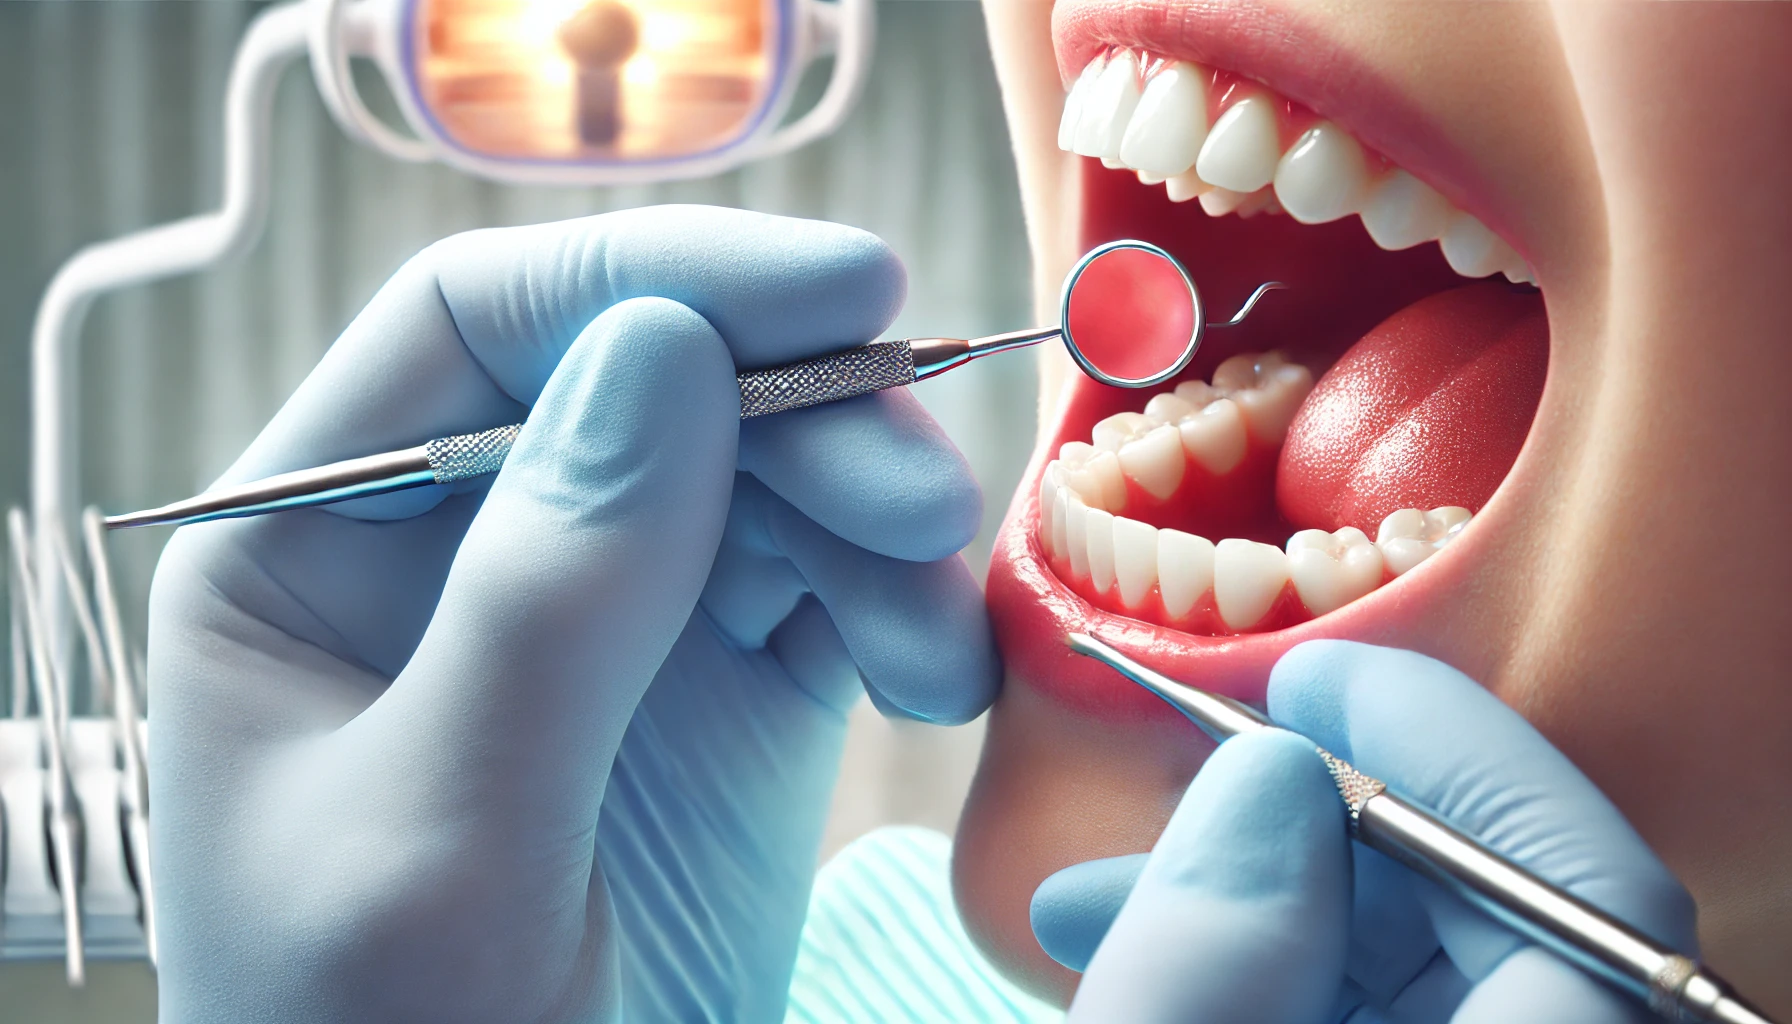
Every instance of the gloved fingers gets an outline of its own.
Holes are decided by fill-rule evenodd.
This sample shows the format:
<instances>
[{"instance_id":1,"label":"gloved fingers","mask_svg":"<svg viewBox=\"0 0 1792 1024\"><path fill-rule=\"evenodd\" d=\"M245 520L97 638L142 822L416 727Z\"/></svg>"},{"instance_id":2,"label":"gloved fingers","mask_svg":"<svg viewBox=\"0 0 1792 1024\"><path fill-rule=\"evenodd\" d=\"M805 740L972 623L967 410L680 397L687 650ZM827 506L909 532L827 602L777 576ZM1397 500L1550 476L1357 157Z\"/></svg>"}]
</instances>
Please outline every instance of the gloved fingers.
<instances>
[{"instance_id":1,"label":"gloved fingers","mask_svg":"<svg viewBox=\"0 0 1792 1024\"><path fill-rule=\"evenodd\" d=\"M760 516L766 539L788 558L827 611L858 666L867 687L906 715L937 724L958 724L974 718L988 707L1000 687L1000 663L980 588L959 556L924 563L889 557L861 548L831 533L767 490L742 487L736 490L736 503L748 502L747 514Z\"/></svg>"},{"instance_id":2,"label":"gloved fingers","mask_svg":"<svg viewBox=\"0 0 1792 1024\"><path fill-rule=\"evenodd\" d=\"M1280 724L1302 734L1536 872L1689 953L1696 948L1691 898L1601 792L1521 716L1453 667L1413 652L1342 641L1311 641L1291 649L1272 670L1267 696L1270 715Z\"/></svg>"},{"instance_id":3,"label":"gloved fingers","mask_svg":"<svg viewBox=\"0 0 1792 1024\"><path fill-rule=\"evenodd\" d=\"M1393 1024L1441 1024L1449 1020L1470 989L1470 982L1440 950L1436 956L1391 999L1384 1001L1383 1016Z\"/></svg>"},{"instance_id":4,"label":"gloved fingers","mask_svg":"<svg viewBox=\"0 0 1792 1024\"><path fill-rule=\"evenodd\" d=\"M1621 995L1539 948L1525 947L1512 954L1468 992L1453 1016L1449 1017L1450 1024L1505 1024L1516 1020L1530 1024L1643 1024L1660 1019L1646 1010L1641 1002Z\"/></svg>"},{"instance_id":5,"label":"gloved fingers","mask_svg":"<svg viewBox=\"0 0 1792 1024\"><path fill-rule=\"evenodd\" d=\"M430 624L409 663L380 700L344 730L367 730L381 747L401 750L414 771L445 791L491 798L524 819L552 830L595 821L607 769L640 696L691 616L722 530L734 474L738 409L731 359L715 330L692 310L664 299L636 299L613 306L592 322L562 360L459 547Z\"/></svg>"},{"instance_id":6,"label":"gloved fingers","mask_svg":"<svg viewBox=\"0 0 1792 1024\"><path fill-rule=\"evenodd\" d=\"M1279 731L1237 737L1221 744L1196 777L1160 839L1131 894L1092 959L1070 1010L1071 1021L1250 1021L1271 1024L1328 1024L1343 979L1350 904L1350 857L1342 812L1329 775L1309 743Z\"/></svg>"},{"instance_id":7,"label":"gloved fingers","mask_svg":"<svg viewBox=\"0 0 1792 1024\"><path fill-rule=\"evenodd\" d=\"M414 257L376 295L224 479L232 482L418 444L431 438L520 421L573 341L604 310L633 297L664 297L680 302L711 323L742 370L780 364L867 342L890 324L907 288L903 268L888 247L870 233L839 225L704 207L660 207L532 226L474 231L443 240ZM387 519L414 516L441 499L440 487L334 505L337 514Z\"/></svg>"},{"instance_id":8,"label":"gloved fingers","mask_svg":"<svg viewBox=\"0 0 1792 1024\"><path fill-rule=\"evenodd\" d=\"M844 717L865 691L858 669L846 644L824 607L812 596L806 596L771 634L767 648L798 688L824 706Z\"/></svg>"},{"instance_id":9,"label":"gloved fingers","mask_svg":"<svg viewBox=\"0 0 1792 1024\"><path fill-rule=\"evenodd\" d=\"M1061 870L1046 878L1037 888L1030 903L1030 925L1042 949L1058 963L1074 971L1083 972L1129 896L1148 860L1149 854L1135 854L1082 862Z\"/></svg>"},{"instance_id":10,"label":"gloved fingers","mask_svg":"<svg viewBox=\"0 0 1792 1024\"><path fill-rule=\"evenodd\" d=\"M1430 907L1420 896L1413 873L1378 852L1357 845L1353 849L1353 903L1350 947L1346 971L1353 984L1361 988L1369 1002L1387 1006L1441 955Z\"/></svg>"},{"instance_id":11,"label":"gloved fingers","mask_svg":"<svg viewBox=\"0 0 1792 1024\"><path fill-rule=\"evenodd\" d=\"M982 517L982 497L967 463L938 425L907 389L898 389L743 422L741 430L741 465L801 512L840 537L875 553L917 561L933 561L953 555L973 540Z\"/></svg>"}]
</instances>

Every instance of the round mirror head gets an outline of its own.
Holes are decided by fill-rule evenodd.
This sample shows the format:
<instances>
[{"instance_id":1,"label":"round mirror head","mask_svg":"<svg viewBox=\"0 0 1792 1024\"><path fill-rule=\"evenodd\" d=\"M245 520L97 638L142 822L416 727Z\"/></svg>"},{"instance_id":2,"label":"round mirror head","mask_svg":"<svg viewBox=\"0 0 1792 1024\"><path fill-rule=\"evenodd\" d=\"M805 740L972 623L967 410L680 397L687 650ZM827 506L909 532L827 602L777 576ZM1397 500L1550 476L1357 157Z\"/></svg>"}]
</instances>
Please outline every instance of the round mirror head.
<instances>
[{"instance_id":1,"label":"round mirror head","mask_svg":"<svg viewBox=\"0 0 1792 1024\"><path fill-rule=\"evenodd\" d=\"M1067 349L1085 373L1103 384L1136 389L1162 383L1179 373L1194 356L1201 342L1204 320L1202 302L1194 283L1180 263L1163 249L1140 240L1124 240L1102 244L1082 257L1066 277L1061 300L1062 333Z\"/></svg>"}]
</instances>

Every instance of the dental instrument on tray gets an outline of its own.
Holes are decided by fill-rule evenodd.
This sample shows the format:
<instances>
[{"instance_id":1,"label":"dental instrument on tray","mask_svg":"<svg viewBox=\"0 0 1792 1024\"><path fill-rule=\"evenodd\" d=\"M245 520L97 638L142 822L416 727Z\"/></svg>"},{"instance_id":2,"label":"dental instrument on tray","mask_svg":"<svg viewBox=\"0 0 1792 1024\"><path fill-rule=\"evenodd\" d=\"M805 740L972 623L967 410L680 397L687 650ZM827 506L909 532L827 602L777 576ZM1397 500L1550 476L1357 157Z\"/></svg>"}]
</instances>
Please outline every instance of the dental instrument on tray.
<instances>
[{"instance_id":1,"label":"dental instrument on tray","mask_svg":"<svg viewBox=\"0 0 1792 1024\"><path fill-rule=\"evenodd\" d=\"M1773 1024L1712 972L1585 901L1548 882L1324 750L1317 747L1348 809L1352 839L1396 860L1521 935L1591 975L1646 1002L1651 1011L1668 1021L1717 1024ZM1104 664L1166 701L1217 742L1245 733L1280 728L1264 714L1242 702L1188 686L1140 664L1099 640L1079 632L1068 636L1070 649Z\"/></svg>"},{"instance_id":2,"label":"dental instrument on tray","mask_svg":"<svg viewBox=\"0 0 1792 1024\"><path fill-rule=\"evenodd\" d=\"M1206 323L1201 293L1182 264L1160 247L1134 239L1100 245L1080 258L1065 279L1060 302L1060 325L966 340L933 338L882 341L789 365L737 374L743 419L807 407L915 383L989 355L1061 338L1075 363L1094 380L1114 387L1139 388L1160 384L1181 372L1199 351L1206 330L1238 326L1267 292L1287 286L1271 281L1258 286L1229 321ZM433 484L448 484L498 472L522 425L512 424L478 432L434 439L415 447L295 471L208 493L156 508L106 518L107 529L197 523L327 504Z\"/></svg>"}]
</instances>

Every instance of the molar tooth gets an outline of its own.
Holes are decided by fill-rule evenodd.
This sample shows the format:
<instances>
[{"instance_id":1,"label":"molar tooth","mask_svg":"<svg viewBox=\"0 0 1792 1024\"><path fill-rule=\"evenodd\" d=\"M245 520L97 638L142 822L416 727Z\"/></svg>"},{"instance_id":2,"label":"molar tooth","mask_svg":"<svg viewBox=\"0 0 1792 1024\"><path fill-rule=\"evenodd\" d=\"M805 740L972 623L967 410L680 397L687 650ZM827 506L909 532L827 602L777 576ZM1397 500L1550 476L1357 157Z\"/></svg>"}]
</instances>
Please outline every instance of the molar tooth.
<instances>
[{"instance_id":1,"label":"molar tooth","mask_svg":"<svg viewBox=\"0 0 1792 1024\"><path fill-rule=\"evenodd\" d=\"M1173 202L1184 202L1202 195L1212 190L1212 186L1201 179L1192 169L1166 179L1166 196Z\"/></svg>"},{"instance_id":2,"label":"molar tooth","mask_svg":"<svg viewBox=\"0 0 1792 1024\"><path fill-rule=\"evenodd\" d=\"M1174 423L1198 411L1198 407L1175 392L1163 392L1152 397L1144 408L1144 416L1154 424Z\"/></svg>"},{"instance_id":3,"label":"molar tooth","mask_svg":"<svg viewBox=\"0 0 1792 1024\"><path fill-rule=\"evenodd\" d=\"M1148 524L1125 518L1115 518L1112 525L1112 536L1114 571L1122 604L1130 611L1141 607L1151 587L1158 580L1158 530Z\"/></svg>"},{"instance_id":4,"label":"molar tooth","mask_svg":"<svg viewBox=\"0 0 1792 1024\"><path fill-rule=\"evenodd\" d=\"M1425 512L1415 509L1402 509L1388 515L1379 526L1376 544L1380 549L1389 572L1396 576L1403 575L1449 544L1474 517L1465 507L1445 506Z\"/></svg>"},{"instance_id":5,"label":"molar tooth","mask_svg":"<svg viewBox=\"0 0 1792 1024\"><path fill-rule=\"evenodd\" d=\"M1082 156L1118 158L1121 138L1140 98L1137 59L1131 51L1121 51L1110 59L1101 71L1092 86L1080 117L1073 150Z\"/></svg>"},{"instance_id":6,"label":"molar tooth","mask_svg":"<svg viewBox=\"0 0 1792 1024\"><path fill-rule=\"evenodd\" d=\"M1286 554L1277 547L1238 538L1226 538L1215 545L1214 568L1214 588L1216 604L1221 617L1231 629L1244 629L1256 624L1269 611L1289 579L1289 563Z\"/></svg>"},{"instance_id":7,"label":"molar tooth","mask_svg":"<svg viewBox=\"0 0 1792 1024\"><path fill-rule=\"evenodd\" d=\"M1195 410L1199 410L1223 395L1219 394L1210 384L1197 380L1190 380L1178 384L1173 391L1174 395L1191 405Z\"/></svg>"},{"instance_id":8,"label":"molar tooth","mask_svg":"<svg viewBox=\"0 0 1792 1024\"><path fill-rule=\"evenodd\" d=\"M1105 593L1114 583L1114 517L1111 513L1097 509L1089 509L1085 515L1085 529L1089 574L1092 585L1098 593Z\"/></svg>"},{"instance_id":9,"label":"molar tooth","mask_svg":"<svg viewBox=\"0 0 1792 1024\"><path fill-rule=\"evenodd\" d=\"M1165 66L1149 80L1123 136L1120 147L1120 157L1130 166L1162 178L1180 175L1192 166L1207 135L1205 69L1179 61Z\"/></svg>"},{"instance_id":10,"label":"molar tooth","mask_svg":"<svg viewBox=\"0 0 1792 1024\"><path fill-rule=\"evenodd\" d=\"M1096 449L1117 452L1127 442L1139 436L1151 426L1145 414L1134 412L1121 412L1105 418L1094 425L1092 433L1092 441Z\"/></svg>"},{"instance_id":11,"label":"molar tooth","mask_svg":"<svg viewBox=\"0 0 1792 1024\"><path fill-rule=\"evenodd\" d=\"M1247 352L1231 356L1216 367L1211 377L1211 384L1213 389L1227 393L1253 388L1258 384L1258 363L1263 358L1263 354Z\"/></svg>"},{"instance_id":12,"label":"molar tooth","mask_svg":"<svg viewBox=\"0 0 1792 1024\"><path fill-rule=\"evenodd\" d=\"M1515 253L1477 219L1465 213L1459 213L1440 238L1440 245L1447 263L1460 275L1473 278L1485 277L1497 272L1515 258Z\"/></svg>"},{"instance_id":13,"label":"molar tooth","mask_svg":"<svg viewBox=\"0 0 1792 1024\"><path fill-rule=\"evenodd\" d=\"M1246 429L1243 413L1232 399L1221 398L1209 403L1199 412L1182 420L1177 426L1182 446L1191 458L1216 475L1225 475L1238 465L1246 452Z\"/></svg>"},{"instance_id":14,"label":"molar tooth","mask_svg":"<svg viewBox=\"0 0 1792 1024\"><path fill-rule=\"evenodd\" d=\"M1152 429L1142 437L1132 440L1119 450L1118 459L1124 473L1148 493L1161 501L1173 494L1182 481L1186 464L1178 428L1167 423Z\"/></svg>"},{"instance_id":15,"label":"molar tooth","mask_svg":"<svg viewBox=\"0 0 1792 1024\"><path fill-rule=\"evenodd\" d=\"M1352 137L1330 122L1322 122L1306 131L1280 159L1274 177L1275 194L1284 209L1296 220L1306 224L1326 223L1357 211L1369 179L1368 170L1362 148Z\"/></svg>"},{"instance_id":16,"label":"molar tooth","mask_svg":"<svg viewBox=\"0 0 1792 1024\"><path fill-rule=\"evenodd\" d=\"M1066 539L1072 578L1085 579L1090 573L1087 550L1087 528L1090 511L1074 491L1067 494L1066 519Z\"/></svg>"},{"instance_id":17,"label":"molar tooth","mask_svg":"<svg viewBox=\"0 0 1792 1024\"><path fill-rule=\"evenodd\" d=\"M1087 442L1071 441L1062 444L1059 451L1059 459L1066 469L1082 467L1097 454L1097 449Z\"/></svg>"},{"instance_id":18,"label":"molar tooth","mask_svg":"<svg viewBox=\"0 0 1792 1024\"><path fill-rule=\"evenodd\" d=\"M1400 250L1440 237L1449 225L1455 211L1439 193L1403 170L1394 170L1371 188L1360 210L1363 225L1378 246L1388 250Z\"/></svg>"},{"instance_id":19,"label":"molar tooth","mask_svg":"<svg viewBox=\"0 0 1792 1024\"><path fill-rule=\"evenodd\" d=\"M1359 530L1347 526L1333 533L1317 530L1301 530L1289 539L1287 549L1290 576L1303 602L1315 616L1323 615L1363 596L1381 585L1384 567L1382 551Z\"/></svg>"},{"instance_id":20,"label":"molar tooth","mask_svg":"<svg viewBox=\"0 0 1792 1024\"><path fill-rule=\"evenodd\" d=\"M1205 538L1174 530L1159 530L1157 551L1159 591L1167 614L1172 620L1187 615L1201 595L1213 586L1215 546Z\"/></svg>"},{"instance_id":21,"label":"molar tooth","mask_svg":"<svg viewBox=\"0 0 1792 1024\"><path fill-rule=\"evenodd\" d=\"M1235 396L1253 435L1266 442L1277 445L1285 438L1291 422L1315 384L1311 372L1299 364L1284 364L1274 368L1256 387L1238 392Z\"/></svg>"},{"instance_id":22,"label":"molar tooth","mask_svg":"<svg viewBox=\"0 0 1792 1024\"><path fill-rule=\"evenodd\" d=\"M1236 101L1216 121L1199 151L1195 164L1196 171L1203 180L1219 187L1242 193L1251 193L1271 183L1279 155L1275 114L1269 100L1264 96L1252 95Z\"/></svg>"},{"instance_id":23,"label":"molar tooth","mask_svg":"<svg viewBox=\"0 0 1792 1024\"><path fill-rule=\"evenodd\" d=\"M1066 97L1060 123L1057 141L1058 149L1069 152L1073 149L1079 124L1094 84L1106 62L1106 54L1098 54L1085 67L1071 87Z\"/></svg>"}]
</instances>

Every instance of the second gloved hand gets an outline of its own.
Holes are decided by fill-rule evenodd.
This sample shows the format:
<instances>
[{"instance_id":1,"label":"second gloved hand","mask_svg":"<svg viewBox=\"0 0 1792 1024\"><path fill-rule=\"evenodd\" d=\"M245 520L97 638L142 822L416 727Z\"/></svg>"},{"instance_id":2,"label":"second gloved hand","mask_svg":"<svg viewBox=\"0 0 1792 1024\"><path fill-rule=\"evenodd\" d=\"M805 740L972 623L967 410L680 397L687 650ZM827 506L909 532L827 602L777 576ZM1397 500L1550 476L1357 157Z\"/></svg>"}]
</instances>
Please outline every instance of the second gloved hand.
<instances>
[{"instance_id":1,"label":"second gloved hand","mask_svg":"<svg viewBox=\"0 0 1792 1024\"><path fill-rule=\"evenodd\" d=\"M979 497L961 458L905 391L741 423L734 372L806 358L876 337L901 305L902 268L877 239L849 228L720 210L667 208L459 236L425 251L383 288L228 475L229 483L528 418L496 480L180 529L159 564L151 601L153 839L159 898L163 1021L418 1021L779 1020L850 704L864 685L888 709L947 724L972 718L993 698L998 672L978 589L956 552L976 530Z\"/></svg>"},{"instance_id":2,"label":"second gloved hand","mask_svg":"<svg viewBox=\"0 0 1792 1024\"><path fill-rule=\"evenodd\" d=\"M1615 993L1373 851L1349 843L1343 804L1313 744L1321 745L1540 875L1681 950L1695 951L1694 912L1688 895L1601 793L1516 713L1453 668L1413 652L1320 640L1296 647L1276 665L1267 691L1270 716L1289 730L1241 736L1223 743L1196 777L1152 853L1079 864L1047 879L1033 898L1033 924L1048 953L1085 974L1070 1013L1073 1021L1248 1021L1254 1024L1507 1024L1613 1024L1653 1020L1640 1003Z\"/></svg>"}]
</instances>

